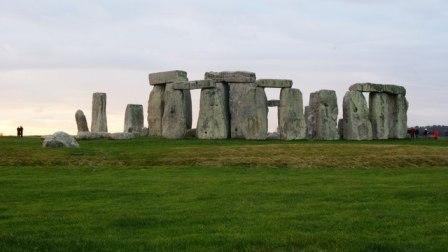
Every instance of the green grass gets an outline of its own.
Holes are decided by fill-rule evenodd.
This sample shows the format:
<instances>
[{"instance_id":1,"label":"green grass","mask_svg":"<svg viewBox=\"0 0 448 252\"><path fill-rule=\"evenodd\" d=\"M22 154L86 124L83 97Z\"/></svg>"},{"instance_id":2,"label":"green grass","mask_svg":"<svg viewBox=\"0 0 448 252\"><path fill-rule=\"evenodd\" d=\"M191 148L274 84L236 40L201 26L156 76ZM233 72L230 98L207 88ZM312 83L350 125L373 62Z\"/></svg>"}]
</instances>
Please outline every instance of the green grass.
<instances>
[{"instance_id":1,"label":"green grass","mask_svg":"<svg viewBox=\"0 0 448 252\"><path fill-rule=\"evenodd\" d=\"M302 250L411 251L432 250L445 251L448 247L448 141L416 140L356 142L268 141L246 141L238 140L204 141L189 139L176 141L143 138L127 141L92 140L80 142L81 149L41 149L39 138L0 138L0 251L67 251L85 251L98 250L117 251L160 250Z\"/></svg>"}]
</instances>

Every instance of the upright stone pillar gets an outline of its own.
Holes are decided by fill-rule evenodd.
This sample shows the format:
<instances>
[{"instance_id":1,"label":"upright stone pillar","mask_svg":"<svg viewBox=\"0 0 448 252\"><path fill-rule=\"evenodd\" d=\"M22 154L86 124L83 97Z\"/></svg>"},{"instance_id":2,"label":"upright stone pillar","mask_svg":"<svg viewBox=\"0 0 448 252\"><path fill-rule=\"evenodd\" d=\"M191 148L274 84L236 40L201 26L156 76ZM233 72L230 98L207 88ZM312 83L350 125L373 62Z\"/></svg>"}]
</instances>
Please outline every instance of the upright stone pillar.
<instances>
[{"instance_id":1,"label":"upright stone pillar","mask_svg":"<svg viewBox=\"0 0 448 252\"><path fill-rule=\"evenodd\" d=\"M390 130L389 127L390 123L389 122L390 117L389 108L389 98L387 93L381 93L373 92L369 94L369 108L370 112L369 115L372 126L372 133L373 139L388 139Z\"/></svg>"},{"instance_id":2,"label":"upright stone pillar","mask_svg":"<svg viewBox=\"0 0 448 252\"><path fill-rule=\"evenodd\" d=\"M362 92L356 91L347 91L344 97L343 104L343 108L342 133L343 139L350 140L372 140L372 126L369 117L369 111L366 100Z\"/></svg>"},{"instance_id":3,"label":"upright stone pillar","mask_svg":"<svg viewBox=\"0 0 448 252\"><path fill-rule=\"evenodd\" d=\"M197 137L200 139L223 139L228 138L230 133L229 124L229 107L228 103L229 99L229 93L227 84L217 83L215 88L205 88L201 89L199 116L197 126Z\"/></svg>"},{"instance_id":4,"label":"upright stone pillar","mask_svg":"<svg viewBox=\"0 0 448 252\"><path fill-rule=\"evenodd\" d=\"M310 130L312 139L325 140L334 140L339 139L339 135L338 131L337 122L338 111L337 100L335 91L331 90L321 90L310 94L310 110L309 114L311 120L308 126L313 128Z\"/></svg>"},{"instance_id":5,"label":"upright stone pillar","mask_svg":"<svg viewBox=\"0 0 448 252\"><path fill-rule=\"evenodd\" d=\"M288 140L304 139L306 136L306 124L304 115L303 110L303 101L302 94L299 89L287 88L282 88L280 94L280 104L278 108L278 132L281 139Z\"/></svg>"},{"instance_id":6,"label":"upright stone pillar","mask_svg":"<svg viewBox=\"0 0 448 252\"><path fill-rule=\"evenodd\" d=\"M89 130L86 118L82 110L77 110L75 114L75 117L77 125L78 132L89 132Z\"/></svg>"},{"instance_id":7,"label":"upright stone pillar","mask_svg":"<svg viewBox=\"0 0 448 252\"><path fill-rule=\"evenodd\" d=\"M208 72L204 75L206 80L213 80L217 83L229 84L229 101L230 123L230 133L232 138L259 139L266 139L267 135L267 115L268 111L267 102L267 98L263 87L257 87L255 73L238 71L239 72Z\"/></svg>"},{"instance_id":8,"label":"upright stone pillar","mask_svg":"<svg viewBox=\"0 0 448 252\"><path fill-rule=\"evenodd\" d=\"M187 74L185 71L176 70L172 71L153 73L149 74L149 84L154 86L152 91L151 91L148 103L148 132L150 136L162 136L168 138L182 138L185 134L187 129L191 128L192 115L191 114L191 96L189 90L177 90L173 89L173 84L180 83L188 81Z\"/></svg>"},{"instance_id":9,"label":"upright stone pillar","mask_svg":"<svg viewBox=\"0 0 448 252\"><path fill-rule=\"evenodd\" d=\"M191 117L191 103L188 103L188 99L189 89L188 94L182 90L177 90L173 89L173 84L166 84L164 95L164 109L162 121L162 136L166 138L173 139L179 139L184 137L187 131L189 122L188 122Z\"/></svg>"},{"instance_id":10,"label":"upright stone pillar","mask_svg":"<svg viewBox=\"0 0 448 252\"><path fill-rule=\"evenodd\" d=\"M153 136L162 137L162 122L164 107L163 96L164 98L165 85L155 85L150 93L148 103L147 117L148 125L148 136Z\"/></svg>"},{"instance_id":11,"label":"upright stone pillar","mask_svg":"<svg viewBox=\"0 0 448 252\"><path fill-rule=\"evenodd\" d=\"M128 104L126 108L125 115L124 128L124 132L127 133L142 133L144 121L143 110L143 106L138 104Z\"/></svg>"},{"instance_id":12,"label":"upright stone pillar","mask_svg":"<svg viewBox=\"0 0 448 252\"><path fill-rule=\"evenodd\" d=\"M92 120L91 131L94 132L107 132L108 130L107 126L106 105L106 93L95 93L93 94L92 107Z\"/></svg>"},{"instance_id":13,"label":"upright stone pillar","mask_svg":"<svg viewBox=\"0 0 448 252\"><path fill-rule=\"evenodd\" d=\"M399 94L396 96L397 102L396 100L397 107L396 136L399 140L400 139L406 138L407 134L407 113L409 105L409 104L405 96L406 95Z\"/></svg>"}]
</instances>

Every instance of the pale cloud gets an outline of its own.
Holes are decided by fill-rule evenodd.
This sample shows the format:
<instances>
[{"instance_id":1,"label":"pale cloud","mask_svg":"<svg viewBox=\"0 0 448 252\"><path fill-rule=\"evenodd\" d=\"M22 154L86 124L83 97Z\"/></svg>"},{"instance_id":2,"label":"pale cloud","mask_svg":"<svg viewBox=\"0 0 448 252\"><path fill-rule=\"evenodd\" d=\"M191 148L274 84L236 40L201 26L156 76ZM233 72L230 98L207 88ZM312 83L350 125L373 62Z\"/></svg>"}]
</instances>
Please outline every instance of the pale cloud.
<instances>
[{"instance_id":1,"label":"pale cloud","mask_svg":"<svg viewBox=\"0 0 448 252\"><path fill-rule=\"evenodd\" d=\"M145 105L150 88L146 79L149 72L176 69L188 70L190 79L200 79L207 70L244 70L255 71L259 77L294 79L294 86L302 90L306 105L310 92L323 88L336 90L340 101L349 85L355 82L366 81L404 84L408 89L408 98L411 104L409 115L410 124L448 124L447 100L448 92L448 35L445 31L448 24L448 2L439 0L421 1L364 1L344 0L298 1L289 0L271 1L207 1L203 0L185 1L109 1L0 0L0 132L12 133L17 125L22 124L32 133L43 134L62 129L73 133L76 129L73 119L75 110L81 107L89 116L92 91L103 91L108 93L109 128L116 131L121 130L124 110L127 103L140 103ZM199 93L194 91L193 100L195 119L197 115ZM276 114L270 111L270 128L275 129ZM278 91L268 90L268 97L278 98Z\"/></svg>"}]
</instances>

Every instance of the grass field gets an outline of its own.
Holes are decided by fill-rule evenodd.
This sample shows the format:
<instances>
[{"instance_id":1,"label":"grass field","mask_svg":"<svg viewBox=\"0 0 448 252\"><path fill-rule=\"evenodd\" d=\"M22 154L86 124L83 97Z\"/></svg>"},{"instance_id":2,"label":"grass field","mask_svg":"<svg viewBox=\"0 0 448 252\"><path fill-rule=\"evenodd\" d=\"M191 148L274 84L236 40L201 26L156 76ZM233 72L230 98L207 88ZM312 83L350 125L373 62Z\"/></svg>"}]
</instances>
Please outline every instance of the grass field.
<instances>
[{"instance_id":1,"label":"grass field","mask_svg":"<svg viewBox=\"0 0 448 252\"><path fill-rule=\"evenodd\" d=\"M27 251L31 250L70 251L104 250L109 251L168 250L304 250L419 251L423 250L444 251L448 250L448 140L398 140L361 142L275 141L252 141L234 140L204 141L189 139L179 141L147 138L119 141L98 140L80 141L80 149L42 149L39 138L20 138L1 137L0 145L0 251Z\"/></svg>"}]
</instances>

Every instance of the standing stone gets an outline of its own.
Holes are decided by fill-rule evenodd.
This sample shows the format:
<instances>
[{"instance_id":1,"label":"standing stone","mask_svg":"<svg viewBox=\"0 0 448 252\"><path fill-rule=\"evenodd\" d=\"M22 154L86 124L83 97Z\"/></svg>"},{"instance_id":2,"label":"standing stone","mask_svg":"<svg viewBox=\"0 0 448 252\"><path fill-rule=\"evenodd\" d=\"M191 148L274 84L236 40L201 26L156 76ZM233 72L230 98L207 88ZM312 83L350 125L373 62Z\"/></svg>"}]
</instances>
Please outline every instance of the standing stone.
<instances>
[{"instance_id":1,"label":"standing stone","mask_svg":"<svg viewBox=\"0 0 448 252\"><path fill-rule=\"evenodd\" d=\"M389 98L388 94L384 93L377 93L373 92L369 94L369 108L370 112L369 115L372 126L372 131L373 139L388 139L389 137L389 107Z\"/></svg>"},{"instance_id":2,"label":"standing stone","mask_svg":"<svg viewBox=\"0 0 448 252\"><path fill-rule=\"evenodd\" d=\"M216 83L216 88L204 88L201 90L200 103L200 108L198 121L197 128L197 137L200 139L224 139L229 137L229 111L228 104L229 96L228 85L221 83Z\"/></svg>"},{"instance_id":3,"label":"standing stone","mask_svg":"<svg viewBox=\"0 0 448 252\"><path fill-rule=\"evenodd\" d=\"M184 90L174 90L172 86L174 84L166 84L163 100L164 102L164 108L162 120L162 136L166 138L174 139L178 139L184 137L188 128L189 130L189 123L191 127L191 122L189 122L191 115L191 96L189 100L189 89L187 94Z\"/></svg>"},{"instance_id":4,"label":"standing stone","mask_svg":"<svg viewBox=\"0 0 448 252\"><path fill-rule=\"evenodd\" d=\"M82 110L77 110L75 114L75 117L77 125L78 132L89 132L89 130L86 118Z\"/></svg>"},{"instance_id":5,"label":"standing stone","mask_svg":"<svg viewBox=\"0 0 448 252\"><path fill-rule=\"evenodd\" d=\"M303 101L302 94L299 89L286 88L282 88L280 94L280 104L278 108L278 131L281 139L288 140L304 139L306 136L306 125L305 118L303 112Z\"/></svg>"},{"instance_id":6,"label":"standing stone","mask_svg":"<svg viewBox=\"0 0 448 252\"><path fill-rule=\"evenodd\" d=\"M312 127L311 132L311 138L321 140L334 140L339 139L339 135L337 125L338 108L337 104L337 100L335 91L331 90L321 90L315 93L311 93L310 98L310 115L312 121L308 124Z\"/></svg>"},{"instance_id":7,"label":"standing stone","mask_svg":"<svg viewBox=\"0 0 448 252\"><path fill-rule=\"evenodd\" d=\"M124 131L126 133L141 133L143 129L144 124L143 107L142 105L134 104L128 104L126 108L125 114Z\"/></svg>"},{"instance_id":8,"label":"standing stone","mask_svg":"<svg viewBox=\"0 0 448 252\"><path fill-rule=\"evenodd\" d=\"M311 113L311 107L309 106L305 106L304 112L306 125L306 136L308 139L312 139L315 134L315 130L314 132L315 126L314 124L315 122L313 113Z\"/></svg>"},{"instance_id":9,"label":"standing stone","mask_svg":"<svg viewBox=\"0 0 448 252\"><path fill-rule=\"evenodd\" d=\"M267 115L268 111L267 102L267 98L263 88L257 87L255 83L229 83L229 106L231 122L230 124L231 130L231 137L234 138L257 139L266 139L267 135Z\"/></svg>"},{"instance_id":10,"label":"standing stone","mask_svg":"<svg viewBox=\"0 0 448 252\"><path fill-rule=\"evenodd\" d=\"M155 85L150 93L148 104L147 118L148 122L148 136L158 136L158 137L162 136L162 121L164 108L163 95L164 97L165 85Z\"/></svg>"},{"instance_id":11,"label":"standing stone","mask_svg":"<svg viewBox=\"0 0 448 252\"><path fill-rule=\"evenodd\" d=\"M347 140L372 140L372 125L369 118L369 111L366 100L362 92L356 91L347 91L344 97L343 104L343 138Z\"/></svg>"},{"instance_id":12,"label":"standing stone","mask_svg":"<svg viewBox=\"0 0 448 252\"><path fill-rule=\"evenodd\" d=\"M95 93L93 94L92 107L92 120L91 131L94 132L107 132L108 130L107 126L106 105L106 93Z\"/></svg>"},{"instance_id":13,"label":"standing stone","mask_svg":"<svg viewBox=\"0 0 448 252\"><path fill-rule=\"evenodd\" d=\"M406 95L400 95L400 94L396 96L397 113L396 122L396 138L401 139L406 138L407 134L407 113L409 105L409 104L405 96Z\"/></svg>"}]
</instances>

